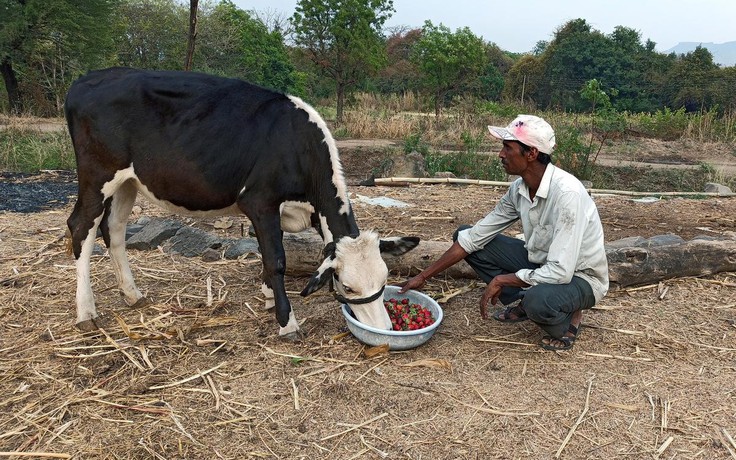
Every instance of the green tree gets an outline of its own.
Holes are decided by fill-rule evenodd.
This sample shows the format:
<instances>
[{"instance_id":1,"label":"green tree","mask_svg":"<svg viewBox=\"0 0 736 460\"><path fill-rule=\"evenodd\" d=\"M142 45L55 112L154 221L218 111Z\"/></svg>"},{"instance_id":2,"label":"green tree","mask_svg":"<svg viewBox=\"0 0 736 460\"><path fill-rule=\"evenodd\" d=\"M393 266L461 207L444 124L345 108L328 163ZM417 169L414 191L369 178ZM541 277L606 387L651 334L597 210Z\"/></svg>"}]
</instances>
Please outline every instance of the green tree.
<instances>
[{"instance_id":1,"label":"green tree","mask_svg":"<svg viewBox=\"0 0 736 460\"><path fill-rule=\"evenodd\" d=\"M689 112L697 111L709 108L713 102L713 88L718 67L713 61L713 57L708 49L698 46L695 50L684 55L675 63L667 77L666 86L666 93L668 105L673 108L683 107Z\"/></svg>"},{"instance_id":2,"label":"green tree","mask_svg":"<svg viewBox=\"0 0 736 460\"><path fill-rule=\"evenodd\" d=\"M514 59L505 52L499 48L495 43L484 44L486 56L486 65L479 77L479 96L485 99L490 100L499 101L504 88L504 77L513 65Z\"/></svg>"},{"instance_id":3,"label":"green tree","mask_svg":"<svg viewBox=\"0 0 736 460\"><path fill-rule=\"evenodd\" d=\"M337 98L337 121L342 122L346 93L386 64L385 50L382 34L382 28L393 12L393 0L299 0L294 14L291 19L294 30L295 43L305 49L309 59L334 82Z\"/></svg>"},{"instance_id":4,"label":"green tree","mask_svg":"<svg viewBox=\"0 0 736 460\"><path fill-rule=\"evenodd\" d=\"M234 77L238 77L257 84L281 91L299 93L303 92L302 78L296 71L290 60L281 32L277 29L269 31L264 23L250 13L240 9L229 0L225 0L216 6L213 11L206 10L202 13L195 68L209 72Z\"/></svg>"},{"instance_id":5,"label":"green tree","mask_svg":"<svg viewBox=\"0 0 736 460\"><path fill-rule=\"evenodd\" d=\"M555 34L553 39L546 48L543 54L545 61L545 75L543 91L546 98L540 101L545 105L567 110L579 111L584 109L586 104L580 98L579 89L586 81L595 78L601 78L601 74L610 61L612 53L610 41L602 34L594 29L583 19L575 19L563 25Z\"/></svg>"},{"instance_id":6,"label":"green tree","mask_svg":"<svg viewBox=\"0 0 736 460\"><path fill-rule=\"evenodd\" d=\"M27 99L34 98L36 109L44 111L50 100L54 111L60 108L68 85L80 72L105 62L112 45L111 36L112 0L4 0L0 9L0 68L8 98L9 107L13 113L20 113L28 109L26 105Z\"/></svg>"},{"instance_id":7,"label":"green tree","mask_svg":"<svg viewBox=\"0 0 736 460\"><path fill-rule=\"evenodd\" d=\"M172 0L122 0L117 9L118 20L116 37L118 61L121 65L145 69L162 70L182 70L187 48L187 35L189 28L189 8Z\"/></svg>"},{"instance_id":8,"label":"green tree","mask_svg":"<svg viewBox=\"0 0 736 460\"><path fill-rule=\"evenodd\" d=\"M413 48L411 58L422 74L423 86L434 96L435 114L438 118L446 96L454 92L462 92L477 88L480 83L479 78L483 73L488 63L488 58L483 40L472 33L469 28L460 28L454 34L445 25L434 26L431 21L426 21L422 30L422 35Z\"/></svg>"},{"instance_id":9,"label":"green tree","mask_svg":"<svg viewBox=\"0 0 736 460\"><path fill-rule=\"evenodd\" d=\"M537 100L548 99L540 93L544 87L545 61L542 56L532 55L524 55L516 61L506 74L504 87L502 96L505 100L533 106Z\"/></svg>"},{"instance_id":10,"label":"green tree","mask_svg":"<svg viewBox=\"0 0 736 460\"><path fill-rule=\"evenodd\" d=\"M396 30L387 37L386 42L386 49L388 65L379 72L374 81L373 86L379 91L385 93L401 93L419 90L418 83L420 78L419 71L414 63L411 62L410 57L411 50L414 45L421 35L421 29L411 29L409 30Z\"/></svg>"}]
</instances>

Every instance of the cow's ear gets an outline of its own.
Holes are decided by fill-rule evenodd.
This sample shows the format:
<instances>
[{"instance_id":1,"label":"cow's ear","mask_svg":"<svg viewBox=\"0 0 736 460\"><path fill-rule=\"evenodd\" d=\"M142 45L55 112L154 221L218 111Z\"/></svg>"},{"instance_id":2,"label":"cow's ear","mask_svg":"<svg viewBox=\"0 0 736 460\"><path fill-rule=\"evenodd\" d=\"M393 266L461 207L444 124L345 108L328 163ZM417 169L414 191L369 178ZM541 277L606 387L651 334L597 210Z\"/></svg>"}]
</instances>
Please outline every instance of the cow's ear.
<instances>
[{"instance_id":1,"label":"cow's ear","mask_svg":"<svg viewBox=\"0 0 736 460\"><path fill-rule=\"evenodd\" d=\"M383 254L389 254L395 256L400 256L413 249L419 244L420 239L417 237L391 237L393 238L381 239L379 245L380 252Z\"/></svg>"},{"instance_id":2,"label":"cow's ear","mask_svg":"<svg viewBox=\"0 0 736 460\"><path fill-rule=\"evenodd\" d=\"M335 261L334 250L332 255L325 258L323 262L317 270L312 276L306 286L300 294L302 296L307 296L323 287L327 281L328 281L332 278L335 271Z\"/></svg>"}]
</instances>

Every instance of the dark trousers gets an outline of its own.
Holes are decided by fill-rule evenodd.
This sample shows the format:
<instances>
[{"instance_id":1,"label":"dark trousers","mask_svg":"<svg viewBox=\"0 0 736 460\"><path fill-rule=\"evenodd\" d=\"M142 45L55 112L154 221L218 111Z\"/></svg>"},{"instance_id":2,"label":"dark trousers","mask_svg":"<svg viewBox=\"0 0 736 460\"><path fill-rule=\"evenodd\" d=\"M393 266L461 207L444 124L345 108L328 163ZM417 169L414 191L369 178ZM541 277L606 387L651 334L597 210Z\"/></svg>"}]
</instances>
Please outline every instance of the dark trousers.
<instances>
[{"instance_id":1,"label":"dark trousers","mask_svg":"<svg viewBox=\"0 0 736 460\"><path fill-rule=\"evenodd\" d=\"M570 325L573 313L578 310L592 308L595 304L595 298L589 283L581 278L574 276L569 284L541 284L525 289L513 287L504 287L498 299L506 306L517 300L522 299L522 306L528 317L547 333L553 337L560 338L566 333ZM520 269L535 269L540 266L529 261L523 241L503 235L498 235L482 249L468 255L465 260L485 283L489 283L496 275L514 273ZM452 238L456 242L458 232L470 227L466 225L458 228Z\"/></svg>"}]
</instances>

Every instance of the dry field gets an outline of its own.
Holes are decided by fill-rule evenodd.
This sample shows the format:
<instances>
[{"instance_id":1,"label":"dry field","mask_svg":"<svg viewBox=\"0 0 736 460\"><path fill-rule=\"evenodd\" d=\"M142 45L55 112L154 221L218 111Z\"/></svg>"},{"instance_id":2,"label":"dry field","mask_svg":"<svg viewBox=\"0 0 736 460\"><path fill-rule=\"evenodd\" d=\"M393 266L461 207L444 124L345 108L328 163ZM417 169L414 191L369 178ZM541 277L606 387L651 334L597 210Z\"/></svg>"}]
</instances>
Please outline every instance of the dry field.
<instances>
[{"instance_id":1,"label":"dry field","mask_svg":"<svg viewBox=\"0 0 736 460\"><path fill-rule=\"evenodd\" d=\"M324 289L306 300L295 294L307 283L305 277L287 277L293 305L309 337L301 344L279 341L274 314L260 310L260 260L251 257L235 261L206 262L157 251L129 253L139 287L156 302L140 311L126 308L117 292L107 254L93 255L93 287L107 324L98 335L83 335L73 328L75 277L73 258L66 254L62 236L71 205L34 214L0 213L0 457L85 459L402 458L420 459L555 458L736 458L736 273L675 280L610 293L596 308L585 315L581 336L572 351L555 353L537 347L541 332L531 323L508 325L481 320L477 311L483 283L439 277L427 284L425 292L450 298L444 302L445 320L431 342L415 350L366 357L364 347L348 334L336 303ZM409 234L446 242L459 223L473 223L490 208L503 190L474 186L350 187L360 228L374 228L386 235ZM717 234L735 229L736 199L672 199L644 205L623 197L597 198L609 241L633 235L650 236L672 232L689 239L698 234ZM409 210L378 208L357 201L358 196L387 196L413 204ZM240 233L240 221L227 230L215 230L212 220L185 220L213 231ZM348 174L365 160L345 157ZM140 203L142 214L157 213L147 203ZM395 273L388 281L399 284L407 275Z\"/></svg>"}]
</instances>

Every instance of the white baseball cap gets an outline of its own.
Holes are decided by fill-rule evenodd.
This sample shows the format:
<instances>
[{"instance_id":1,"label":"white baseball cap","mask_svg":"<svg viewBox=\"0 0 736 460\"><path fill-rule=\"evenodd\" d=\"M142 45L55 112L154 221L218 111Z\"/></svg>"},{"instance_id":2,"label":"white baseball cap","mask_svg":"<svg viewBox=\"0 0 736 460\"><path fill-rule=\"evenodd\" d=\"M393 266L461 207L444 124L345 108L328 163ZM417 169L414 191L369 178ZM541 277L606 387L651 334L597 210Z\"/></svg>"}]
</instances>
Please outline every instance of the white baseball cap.
<instances>
[{"instance_id":1,"label":"white baseball cap","mask_svg":"<svg viewBox=\"0 0 736 460\"><path fill-rule=\"evenodd\" d=\"M531 115L519 115L506 127L487 126L492 136L501 140L506 140L517 141L531 147L535 147L542 153L551 154L555 145L555 134L553 128L543 119L539 117Z\"/></svg>"}]
</instances>

